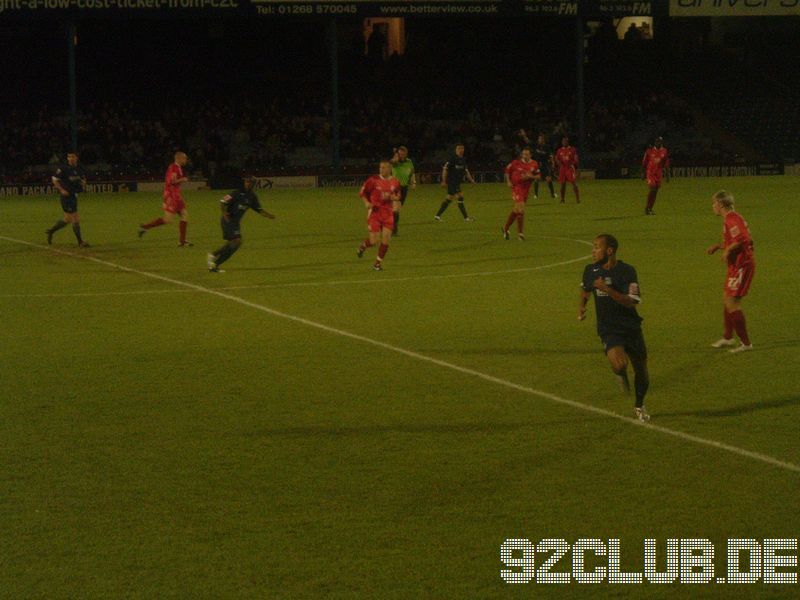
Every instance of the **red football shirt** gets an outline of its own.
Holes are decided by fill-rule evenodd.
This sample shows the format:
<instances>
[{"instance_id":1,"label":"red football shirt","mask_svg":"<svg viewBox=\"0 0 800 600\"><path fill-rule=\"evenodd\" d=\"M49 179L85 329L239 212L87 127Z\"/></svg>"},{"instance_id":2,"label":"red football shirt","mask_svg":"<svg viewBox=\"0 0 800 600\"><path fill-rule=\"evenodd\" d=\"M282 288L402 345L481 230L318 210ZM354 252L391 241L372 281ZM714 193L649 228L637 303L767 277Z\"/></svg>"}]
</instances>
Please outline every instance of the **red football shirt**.
<instances>
[{"instance_id":1,"label":"red football shirt","mask_svg":"<svg viewBox=\"0 0 800 600\"><path fill-rule=\"evenodd\" d=\"M724 218L723 231L723 243L726 248L736 242L742 243L740 249L736 252L735 256L729 256L729 264L734 265L738 268L746 264L754 262L753 241L747 224L740 214L734 211L726 214Z\"/></svg>"},{"instance_id":2,"label":"red football shirt","mask_svg":"<svg viewBox=\"0 0 800 600\"><path fill-rule=\"evenodd\" d=\"M533 181L532 179L523 179L524 174L530 174L535 176L539 174L539 166L537 161L533 160L526 162L520 159L515 159L505 167L505 173L509 175L509 179L514 187L529 188Z\"/></svg>"},{"instance_id":3,"label":"red football shirt","mask_svg":"<svg viewBox=\"0 0 800 600\"><path fill-rule=\"evenodd\" d=\"M400 194L400 185L399 180L394 177L384 178L378 175L375 175L368 178L361 188L359 195L370 203L373 207L377 207L383 212L392 212L392 201L399 200Z\"/></svg>"},{"instance_id":4,"label":"red football shirt","mask_svg":"<svg viewBox=\"0 0 800 600\"><path fill-rule=\"evenodd\" d=\"M577 149L572 146L560 146L555 153L555 162L562 168L568 168L570 167L577 168L578 164L578 156Z\"/></svg>"},{"instance_id":5,"label":"red football shirt","mask_svg":"<svg viewBox=\"0 0 800 600\"><path fill-rule=\"evenodd\" d=\"M664 169L669 167L669 157L667 149L664 147L661 148L651 147L646 150L643 157L642 164L646 171L648 178L658 178L661 176Z\"/></svg>"},{"instance_id":6,"label":"red football shirt","mask_svg":"<svg viewBox=\"0 0 800 600\"><path fill-rule=\"evenodd\" d=\"M166 172L164 194L176 197L180 197L181 193L180 187L181 183L174 183L175 180L184 177L182 167L176 163L172 163L168 168Z\"/></svg>"}]
</instances>

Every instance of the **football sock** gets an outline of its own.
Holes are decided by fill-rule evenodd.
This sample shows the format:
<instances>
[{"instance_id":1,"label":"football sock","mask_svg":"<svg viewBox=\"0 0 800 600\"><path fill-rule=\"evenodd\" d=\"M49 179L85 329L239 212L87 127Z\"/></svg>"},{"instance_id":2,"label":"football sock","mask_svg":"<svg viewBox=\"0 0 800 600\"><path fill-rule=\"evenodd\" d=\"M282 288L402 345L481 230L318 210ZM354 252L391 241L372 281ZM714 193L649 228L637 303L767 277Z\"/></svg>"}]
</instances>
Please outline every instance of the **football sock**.
<instances>
[{"instance_id":1,"label":"football sock","mask_svg":"<svg viewBox=\"0 0 800 600\"><path fill-rule=\"evenodd\" d=\"M624 385L626 392L629 388L629 382L627 368L626 366L622 371L615 371L612 369L615 375L621 379Z\"/></svg>"},{"instance_id":2,"label":"football sock","mask_svg":"<svg viewBox=\"0 0 800 600\"><path fill-rule=\"evenodd\" d=\"M517 213L512 211L510 214L504 227L504 231L508 231L514 222L517 218Z\"/></svg>"},{"instance_id":3,"label":"football sock","mask_svg":"<svg viewBox=\"0 0 800 600\"><path fill-rule=\"evenodd\" d=\"M437 213L436 212L436 216L441 216L446 210L451 202L451 199L447 199L442 202L442 203Z\"/></svg>"},{"instance_id":4,"label":"football sock","mask_svg":"<svg viewBox=\"0 0 800 600\"><path fill-rule=\"evenodd\" d=\"M640 409L644 403L644 399L649 387L649 374L646 370L644 374L636 373L634 385L635 393L635 406Z\"/></svg>"},{"instance_id":5,"label":"football sock","mask_svg":"<svg viewBox=\"0 0 800 600\"><path fill-rule=\"evenodd\" d=\"M240 248L229 243L222 247L219 252L215 253L216 258L215 262L218 266L226 261Z\"/></svg>"},{"instance_id":6,"label":"football sock","mask_svg":"<svg viewBox=\"0 0 800 600\"><path fill-rule=\"evenodd\" d=\"M381 262L385 256L388 250L389 246L388 244L384 244L382 243L379 247L377 258L378 262Z\"/></svg>"},{"instance_id":7,"label":"football sock","mask_svg":"<svg viewBox=\"0 0 800 600\"><path fill-rule=\"evenodd\" d=\"M141 225L141 228L146 230L166 224L165 223L164 218L160 217L148 223Z\"/></svg>"},{"instance_id":8,"label":"football sock","mask_svg":"<svg viewBox=\"0 0 800 600\"><path fill-rule=\"evenodd\" d=\"M539 186L539 182L537 179L534 183L534 195L537 196L538 196Z\"/></svg>"},{"instance_id":9,"label":"football sock","mask_svg":"<svg viewBox=\"0 0 800 600\"><path fill-rule=\"evenodd\" d=\"M187 227L188 223L185 221L180 221L179 224L180 238L179 238L181 243L184 243L186 240L186 235Z\"/></svg>"},{"instance_id":10,"label":"football sock","mask_svg":"<svg viewBox=\"0 0 800 600\"><path fill-rule=\"evenodd\" d=\"M368 248L374 245L370 240L369 238L368 238L363 241L359 247L359 252L363 252Z\"/></svg>"},{"instance_id":11,"label":"football sock","mask_svg":"<svg viewBox=\"0 0 800 600\"><path fill-rule=\"evenodd\" d=\"M573 184L573 188L576 199L576 203L580 203L580 195L578 186L575 184Z\"/></svg>"},{"instance_id":12,"label":"football sock","mask_svg":"<svg viewBox=\"0 0 800 600\"><path fill-rule=\"evenodd\" d=\"M82 243L81 231L80 224L78 223L73 223L72 228L75 236L79 244Z\"/></svg>"},{"instance_id":13,"label":"football sock","mask_svg":"<svg viewBox=\"0 0 800 600\"><path fill-rule=\"evenodd\" d=\"M524 213L519 213L517 217L517 225L518 231L519 233L523 233L524 227Z\"/></svg>"},{"instance_id":14,"label":"football sock","mask_svg":"<svg viewBox=\"0 0 800 600\"><path fill-rule=\"evenodd\" d=\"M562 183L560 189L560 198L561 202L564 202L565 200L566 183Z\"/></svg>"},{"instance_id":15,"label":"football sock","mask_svg":"<svg viewBox=\"0 0 800 600\"><path fill-rule=\"evenodd\" d=\"M746 323L744 313L740 310L730 313L730 319L735 330L743 345L750 345L750 339L746 327Z\"/></svg>"},{"instance_id":16,"label":"football sock","mask_svg":"<svg viewBox=\"0 0 800 600\"><path fill-rule=\"evenodd\" d=\"M733 336L733 323L730 317L730 313L725 309L723 309L724 319L724 332L723 337L726 339L731 339Z\"/></svg>"},{"instance_id":17,"label":"football sock","mask_svg":"<svg viewBox=\"0 0 800 600\"><path fill-rule=\"evenodd\" d=\"M464 220L468 218L468 216L464 203L463 198L458 201L458 206L460 211L463 216Z\"/></svg>"},{"instance_id":18,"label":"football sock","mask_svg":"<svg viewBox=\"0 0 800 600\"><path fill-rule=\"evenodd\" d=\"M551 196L551 197L555 197L555 193L554 188L552 181L547 182L547 183Z\"/></svg>"},{"instance_id":19,"label":"football sock","mask_svg":"<svg viewBox=\"0 0 800 600\"><path fill-rule=\"evenodd\" d=\"M63 228L68 224L63 220L58 220L49 230L50 231L48 232L53 233Z\"/></svg>"},{"instance_id":20,"label":"football sock","mask_svg":"<svg viewBox=\"0 0 800 600\"><path fill-rule=\"evenodd\" d=\"M655 202L657 192L655 190L651 190L648 192L647 199L647 211L652 210L653 207Z\"/></svg>"}]
</instances>

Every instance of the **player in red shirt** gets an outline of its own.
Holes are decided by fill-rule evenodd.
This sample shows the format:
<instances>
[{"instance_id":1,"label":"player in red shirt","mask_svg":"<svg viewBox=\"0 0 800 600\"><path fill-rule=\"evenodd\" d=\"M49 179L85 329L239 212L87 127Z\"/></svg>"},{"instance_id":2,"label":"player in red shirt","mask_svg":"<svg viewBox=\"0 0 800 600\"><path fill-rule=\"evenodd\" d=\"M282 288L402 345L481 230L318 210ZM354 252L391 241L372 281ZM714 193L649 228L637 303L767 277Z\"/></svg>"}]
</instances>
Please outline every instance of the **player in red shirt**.
<instances>
[{"instance_id":1,"label":"player in red shirt","mask_svg":"<svg viewBox=\"0 0 800 600\"><path fill-rule=\"evenodd\" d=\"M171 222L176 214L180 214L179 231L179 247L192 246L193 244L186 239L186 234L188 219L186 204L182 197L180 185L190 180L184 174L183 169L189 160L185 152L175 152L174 161L168 168L165 177L165 186L163 194L163 204L164 216L145 224L140 225L138 233L140 238L150 229Z\"/></svg>"},{"instance_id":2,"label":"player in red shirt","mask_svg":"<svg viewBox=\"0 0 800 600\"><path fill-rule=\"evenodd\" d=\"M532 182L540 178L540 172L538 162L532 159L532 151L528 146L522 149L520 158L514 160L505 167L505 179L512 192L513 208L505 225L501 228L504 239L509 240L509 230L516 219L518 230L518 237L520 241L524 241L524 210Z\"/></svg>"},{"instance_id":3,"label":"player in red shirt","mask_svg":"<svg viewBox=\"0 0 800 600\"><path fill-rule=\"evenodd\" d=\"M576 197L576 202L580 203L579 189L576 182L579 176L578 165L578 154L577 149L569 144L569 138L565 135L562 139L562 146L556 150L554 158L556 164L559 168L560 196L560 203L565 203L565 197L566 183L570 182Z\"/></svg>"},{"instance_id":4,"label":"player in red shirt","mask_svg":"<svg viewBox=\"0 0 800 600\"><path fill-rule=\"evenodd\" d=\"M663 145L663 137L658 137L653 145L646 150L643 157L642 164L644 171L643 178L646 179L649 189L647 197L647 203L645 211L645 215L653 215L653 208L662 180L662 176L665 176L667 182L669 182L669 170L670 161L668 151Z\"/></svg>"},{"instance_id":5,"label":"player in red shirt","mask_svg":"<svg viewBox=\"0 0 800 600\"><path fill-rule=\"evenodd\" d=\"M723 259L727 265L727 274L724 290L724 337L712 344L712 347L721 348L734 345L733 332L735 331L741 341L740 345L730 350L731 354L752 350L752 345L749 338L744 314L741 309L741 301L748 292L755 270L753 242L747 223L734 209L734 197L723 189L712 196L712 208L715 214L723 218L723 242L707 248L709 256L719 250L723 250Z\"/></svg>"},{"instance_id":6,"label":"player in red shirt","mask_svg":"<svg viewBox=\"0 0 800 600\"><path fill-rule=\"evenodd\" d=\"M399 180L392 176L392 167L388 160L379 162L379 175L374 175L368 178L362 187L359 194L362 199L367 210L367 223L369 235L361 244L357 251L357 255L360 259L366 249L380 242L376 261L373 267L376 271L382 270L382 262L387 252L392 235L394 223L394 211L399 210L401 189Z\"/></svg>"}]
</instances>

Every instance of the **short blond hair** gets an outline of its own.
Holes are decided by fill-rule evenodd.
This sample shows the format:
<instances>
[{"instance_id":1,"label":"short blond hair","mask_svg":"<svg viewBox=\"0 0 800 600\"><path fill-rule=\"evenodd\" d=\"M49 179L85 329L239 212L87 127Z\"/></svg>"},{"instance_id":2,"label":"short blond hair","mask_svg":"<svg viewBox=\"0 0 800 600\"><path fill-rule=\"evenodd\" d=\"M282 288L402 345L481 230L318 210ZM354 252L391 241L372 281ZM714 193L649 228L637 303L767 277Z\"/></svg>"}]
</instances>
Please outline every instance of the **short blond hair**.
<instances>
[{"instance_id":1,"label":"short blond hair","mask_svg":"<svg viewBox=\"0 0 800 600\"><path fill-rule=\"evenodd\" d=\"M717 202L723 207L727 209L732 209L734 205L734 196L729 192L725 190L720 190L713 195L713 199Z\"/></svg>"}]
</instances>

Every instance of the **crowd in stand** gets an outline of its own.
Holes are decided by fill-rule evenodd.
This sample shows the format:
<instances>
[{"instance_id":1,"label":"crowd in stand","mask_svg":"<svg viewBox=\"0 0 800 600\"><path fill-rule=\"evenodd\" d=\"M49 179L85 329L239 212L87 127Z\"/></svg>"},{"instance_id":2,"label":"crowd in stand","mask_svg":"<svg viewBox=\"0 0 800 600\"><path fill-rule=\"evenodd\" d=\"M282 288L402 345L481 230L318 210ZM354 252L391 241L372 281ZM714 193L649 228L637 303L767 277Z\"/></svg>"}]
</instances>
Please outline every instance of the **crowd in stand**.
<instances>
[{"instance_id":1,"label":"crowd in stand","mask_svg":"<svg viewBox=\"0 0 800 600\"><path fill-rule=\"evenodd\" d=\"M578 143L574 59L571 43L572 25L558 21L508 28L450 27L442 37L440 22L421 20L408 29L405 54L389 53L387 44L367 44L359 26L352 27L353 44L342 43L340 53L339 138L342 169L362 172L390 154L392 147L405 143L419 169L437 171L457 141L465 144L473 169L496 169L510 160L520 148L519 128L533 134L544 133L553 149L565 133ZM722 164L800 156L800 115L792 101L799 87L793 62L778 60L785 46L797 49L797 31L786 25L777 45L772 27L748 37L741 49L735 44L744 39L733 30L723 49L713 50L703 25L683 24L673 35L653 40L640 23L629 28L623 41L609 19L587 37L585 77L585 132L581 165L599 169L637 166L648 143L662 135L675 164ZM78 150L93 179L160 178L175 148L189 153L192 173L205 176L253 171L267 174L323 172L332 167L333 125L330 86L317 84L327 76L319 46L301 51L313 37L285 51L257 80L217 82L229 63L207 78L203 70L169 102L145 88L103 89L102 97L86 93L79 98ZM70 147L70 122L64 107L0 100L0 148L0 181L39 181ZM260 28L253 45L227 58L235 63L253 55L264 44ZM211 61L227 46L224 36L204 60ZM683 64L688 56L692 69L662 69L659 64ZM520 71L518 56L536 57ZM272 50L295 42L288 34ZM240 25L228 32L240 44ZM719 89L737 90L720 97Z\"/></svg>"},{"instance_id":2,"label":"crowd in stand","mask_svg":"<svg viewBox=\"0 0 800 600\"><path fill-rule=\"evenodd\" d=\"M325 102L284 96L266 101L202 103L146 113L132 103L90 104L79 111L78 134L81 160L104 177L159 177L173 150L180 147L190 154L194 171L210 177L223 170L237 171L296 172L329 168L332 124L330 105ZM395 144L409 145L417 165L437 170L457 140L467 144L471 164L490 170L510 160L522 144L517 132L521 127L532 133L544 133L554 148L564 134L575 136L574 98L533 98L507 104L498 99L408 97L387 99L359 95L341 100L340 152L345 168L362 168L387 155ZM665 135L675 156L698 161L713 151L710 139L698 138L689 106L667 96L652 95L645 98L597 97L587 101L585 161L596 166L637 163L646 145L657 135ZM11 110L0 125L0 144L4 148L3 175L6 180L37 179L48 164L60 163L69 144L68 114L43 107L35 110Z\"/></svg>"}]
</instances>

